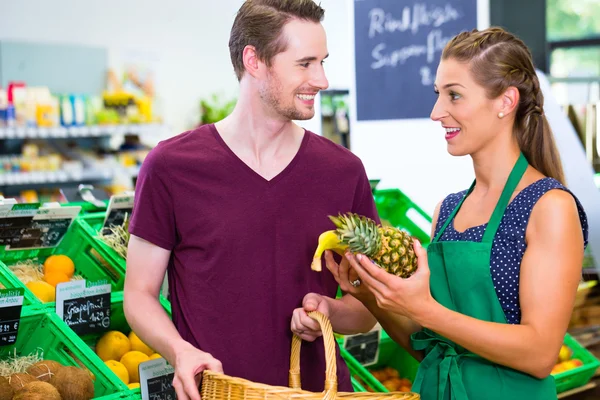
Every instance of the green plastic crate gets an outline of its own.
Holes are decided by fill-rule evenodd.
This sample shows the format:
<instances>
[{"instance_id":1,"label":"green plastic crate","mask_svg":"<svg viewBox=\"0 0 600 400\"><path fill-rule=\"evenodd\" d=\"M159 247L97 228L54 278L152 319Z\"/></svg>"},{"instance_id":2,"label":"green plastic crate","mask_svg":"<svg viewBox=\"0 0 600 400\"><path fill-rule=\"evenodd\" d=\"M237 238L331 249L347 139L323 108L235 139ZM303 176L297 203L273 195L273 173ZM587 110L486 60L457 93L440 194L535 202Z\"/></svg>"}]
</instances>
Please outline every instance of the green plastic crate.
<instances>
[{"instance_id":1,"label":"green plastic crate","mask_svg":"<svg viewBox=\"0 0 600 400\"><path fill-rule=\"evenodd\" d=\"M109 246L98 238L98 233L102 228L106 214L105 212L98 212L96 213L90 213L79 217L78 220L88 238L97 242L98 246L103 249L108 256L108 262L116 267L125 271L126 265L126 260L122 257Z\"/></svg>"},{"instance_id":2,"label":"green plastic crate","mask_svg":"<svg viewBox=\"0 0 600 400\"><path fill-rule=\"evenodd\" d=\"M341 353L349 368L352 376L358 378L359 383L364 387L363 383L368 386L376 392L390 392L385 386L370 373L372 371L387 367L391 367L398 371L401 378L407 379L411 382L413 382L420 363L412 357L409 353L391 339L382 329L379 344L378 356L376 362L366 367L354 358L347 350L342 348ZM339 339L340 347L343 340Z\"/></svg>"},{"instance_id":3,"label":"green plastic crate","mask_svg":"<svg viewBox=\"0 0 600 400\"><path fill-rule=\"evenodd\" d=\"M40 306L55 309L55 302L43 303L9 270L8 266L27 259L37 259L38 263L42 263L52 254L63 254L69 256L74 262L76 275L80 275L87 280L94 281L104 279L111 283L111 291L122 291L125 277L125 269L110 263L111 255L95 240L91 238L85 232L79 220L75 219L60 244L56 248L28 250L8 250L0 249L0 283L7 288L23 287L25 290L23 307L34 306Z\"/></svg>"},{"instance_id":4,"label":"green plastic crate","mask_svg":"<svg viewBox=\"0 0 600 400\"><path fill-rule=\"evenodd\" d=\"M381 190L375 190L374 195L375 202L378 213L382 222L387 221L391 225L395 227L404 229L419 240L423 245L427 245L430 241L430 235L432 220L431 216L426 213L399 189L383 189Z\"/></svg>"},{"instance_id":5,"label":"green plastic crate","mask_svg":"<svg viewBox=\"0 0 600 400\"><path fill-rule=\"evenodd\" d=\"M104 204L103 207L99 207L89 202L85 201L63 203L59 204L63 207L73 206L77 206L81 207L80 215L85 215L91 213L106 212L108 205L109 200L99 200Z\"/></svg>"},{"instance_id":6,"label":"green plastic crate","mask_svg":"<svg viewBox=\"0 0 600 400\"><path fill-rule=\"evenodd\" d=\"M86 367L95 377L94 386L95 398L105 400L131 398L127 386L122 383L93 353L56 314L45 310L23 309L16 343L11 346L0 347L0 358L4 359L15 354L19 356L26 355L42 351L44 359L54 360L66 366Z\"/></svg>"},{"instance_id":7,"label":"green plastic crate","mask_svg":"<svg viewBox=\"0 0 600 400\"><path fill-rule=\"evenodd\" d=\"M363 366L350 354L342 348L342 354L350 370L352 375L359 378L359 383L363 382L377 392L389 392L370 372L388 366L397 370L401 378L405 378L413 382L420 364L409 353L391 339L383 330L379 350L379 357L376 363L367 367ZM595 356L582 346L570 335L566 333L564 342L572 351L572 359L578 359L584 362L582 366L553 375L555 379L557 393L561 393L587 384L600 366L600 362Z\"/></svg>"},{"instance_id":8,"label":"green plastic crate","mask_svg":"<svg viewBox=\"0 0 600 400\"><path fill-rule=\"evenodd\" d=\"M557 391L559 393L582 386L588 383L600 366L600 361L591 353L580 344L570 335L566 333L564 344L572 350L572 359L578 359L582 361L583 365L573 369L558 373L559 374L554 375Z\"/></svg>"},{"instance_id":9,"label":"green plastic crate","mask_svg":"<svg viewBox=\"0 0 600 400\"><path fill-rule=\"evenodd\" d=\"M127 335L132 331L125 317L123 306L123 292L113 292L111 295L111 323L108 330L110 331L115 330L119 331ZM92 334L81 335L81 340L91 349L94 358L98 361L103 364L103 361L96 355L94 350L96 343L103 333L92 333ZM159 300L161 304L169 316L171 316L171 306L169 301L164 296L160 295ZM140 398L141 392L139 388L135 389L129 389L125 384L125 389L130 398ZM108 376L109 374L112 378L120 381L118 377L106 366Z\"/></svg>"}]
</instances>

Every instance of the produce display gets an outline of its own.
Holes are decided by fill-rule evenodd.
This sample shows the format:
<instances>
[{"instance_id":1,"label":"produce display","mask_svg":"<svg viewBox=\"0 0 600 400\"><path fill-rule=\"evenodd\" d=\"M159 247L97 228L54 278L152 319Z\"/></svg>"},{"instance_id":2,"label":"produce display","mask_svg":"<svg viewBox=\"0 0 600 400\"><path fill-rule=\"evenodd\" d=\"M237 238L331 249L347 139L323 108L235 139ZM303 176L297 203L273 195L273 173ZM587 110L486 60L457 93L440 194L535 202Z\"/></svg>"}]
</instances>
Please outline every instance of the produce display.
<instances>
[{"instance_id":1,"label":"produce display","mask_svg":"<svg viewBox=\"0 0 600 400\"><path fill-rule=\"evenodd\" d=\"M122 225L111 225L107 232L102 231L98 232L98 237L118 254L126 260L127 254L127 248L130 236L128 229L129 225L129 219L131 218L126 217Z\"/></svg>"},{"instance_id":2,"label":"produce display","mask_svg":"<svg viewBox=\"0 0 600 400\"><path fill-rule=\"evenodd\" d=\"M94 398L94 390L93 375L87 369L70 366L65 366L53 360L45 360L38 352L27 356L18 356L14 355L0 362L0 400L88 400Z\"/></svg>"},{"instance_id":3,"label":"produce display","mask_svg":"<svg viewBox=\"0 0 600 400\"><path fill-rule=\"evenodd\" d=\"M563 344L561 347L557 361L551 372L553 375L576 368L583 365L582 361L576 358L572 358L573 352L568 346Z\"/></svg>"},{"instance_id":4,"label":"produce display","mask_svg":"<svg viewBox=\"0 0 600 400\"><path fill-rule=\"evenodd\" d=\"M336 229L322 233L319 238L319 243L314 255L311 268L316 271L322 271L321 258L324 251L329 249L342 254L346 249L350 249L353 253L360 253L367 256L387 272L403 278L409 278L417 269L417 260L414 250L412 237L406 232L395 227L379 225L372 219L352 213L347 213L337 217L329 216L330 220L334 223Z\"/></svg>"},{"instance_id":5,"label":"produce display","mask_svg":"<svg viewBox=\"0 0 600 400\"><path fill-rule=\"evenodd\" d=\"M119 331L113 330L103 334L96 343L95 348L95 352L113 373L131 389L139 387L139 364L143 362L162 357L139 339L140 338L132 331L127 335Z\"/></svg>"},{"instance_id":6,"label":"produce display","mask_svg":"<svg viewBox=\"0 0 600 400\"><path fill-rule=\"evenodd\" d=\"M20 261L14 264L7 266L15 275L41 302L54 302L55 298L56 286L60 283L68 282L73 280L84 279L80 276L75 274L75 266L72 260L66 255L52 255L41 264L34 259Z\"/></svg>"},{"instance_id":7,"label":"produce display","mask_svg":"<svg viewBox=\"0 0 600 400\"><path fill-rule=\"evenodd\" d=\"M412 382L408 379L401 377L399 371L391 367L384 367L382 368L374 369L369 371L375 379L376 379L389 391L411 392ZM375 390L365 383L360 377L356 377L365 389L370 392L374 392Z\"/></svg>"}]
</instances>

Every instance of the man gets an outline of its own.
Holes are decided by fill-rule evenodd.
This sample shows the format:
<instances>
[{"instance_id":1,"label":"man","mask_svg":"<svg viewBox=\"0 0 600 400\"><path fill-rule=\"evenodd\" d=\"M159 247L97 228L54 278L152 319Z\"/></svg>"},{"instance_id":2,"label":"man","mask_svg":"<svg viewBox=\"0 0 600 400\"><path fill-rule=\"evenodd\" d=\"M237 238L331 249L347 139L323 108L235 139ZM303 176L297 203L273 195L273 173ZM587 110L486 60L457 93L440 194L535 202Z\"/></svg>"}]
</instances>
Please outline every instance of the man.
<instances>
[{"instance_id":1,"label":"man","mask_svg":"<svg viewBox=\"0 0 600 400\"><path fill-rule=\"evenodd\" d=\"M348 295L336 300L337 282L326 269L319 273L309 267L321 232L332 228L327 216L350 211L377 218L374 202L362 163L349 151L292 123L314 117L314 96L328 86L322 63L328 54L322 21L324 10L311 0L246 0L235 18L229 44L232 62L240 85L239 101L231 115L216 124L205 125L162 142L147 156L138 179L128 254L124 309L132 329L175 367L174 386L180 399L199 399L197 383L204 368L266 384L287 386L292 329L305 340L301 355L301 371L303 390L322 391L325 378L324 349L320 329L305 312L317 309L328 316L335 331L344 334L364 332L374 327L375 319L360 302ZM156 300L167 269L172 307L172 323ZM339 391L352 391L347 367L338 355Z\"/></svg>"}]
</instances>

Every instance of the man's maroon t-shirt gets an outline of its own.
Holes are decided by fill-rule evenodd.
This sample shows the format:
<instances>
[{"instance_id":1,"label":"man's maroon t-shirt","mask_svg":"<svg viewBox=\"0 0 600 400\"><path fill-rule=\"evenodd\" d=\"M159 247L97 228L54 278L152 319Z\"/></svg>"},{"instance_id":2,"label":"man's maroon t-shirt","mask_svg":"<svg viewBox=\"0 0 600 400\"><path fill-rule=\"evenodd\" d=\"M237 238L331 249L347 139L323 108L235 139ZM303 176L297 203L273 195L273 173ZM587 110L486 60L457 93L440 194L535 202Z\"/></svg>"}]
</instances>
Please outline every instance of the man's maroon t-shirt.
<instances>
[{"instance_id":1,"label":"man's maroon t-shirt","mask_svg":"<svg viewBox=\"0 0 600 400\"><path fill-rule=\"evenodd\" d=\"M164 141L152 150L143 163L136 186L135 204L130 225L130 233L173 252L167 270L173 321L183 339L220 360L226 374L272 385L287 386L292 335L290 326L293 310L301 306L304 295L313 292L335 298L338 285L324 265L322 272L311 271L310 265L321 232L335 228L327 216L345 212L354 212L379 220L368 180L361 161L348 150L306 130L298 154L279 175L268 181L255 172L233 153L211 123ZM324 344L320 338L312 343L303 342L301 356L302 389L321 392L325 378ZM338 353L338 382L340 391L352 391L348 370Z\"/></svg>"}]
</instances>

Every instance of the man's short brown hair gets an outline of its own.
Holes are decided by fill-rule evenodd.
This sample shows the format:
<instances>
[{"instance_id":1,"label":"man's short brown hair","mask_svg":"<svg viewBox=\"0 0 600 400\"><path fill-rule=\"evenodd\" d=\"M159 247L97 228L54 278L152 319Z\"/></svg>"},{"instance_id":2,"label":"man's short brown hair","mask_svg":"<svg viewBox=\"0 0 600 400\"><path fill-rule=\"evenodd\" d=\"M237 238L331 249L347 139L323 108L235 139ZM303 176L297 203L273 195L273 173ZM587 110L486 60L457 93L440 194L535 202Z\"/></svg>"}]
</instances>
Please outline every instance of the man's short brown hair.
<instances>
[{"instance_id":1,"label":"man's short brown hair","mask_svg":"<svg viewBox=\"0 0 600 400\"><path fill-rule=\"evenodd\" d=\"M232 26L229 43L230 55L237 78L240 80L245 70L243 62L243 49L248 45L255 47L259 59L270 67L272 58L279 53L285 51L287 43L281 36L284 25L293 18L318 23L322 21L324 16L324 9L312 0L246 0L239 10Z\"/></svg>"}]
</instances>

